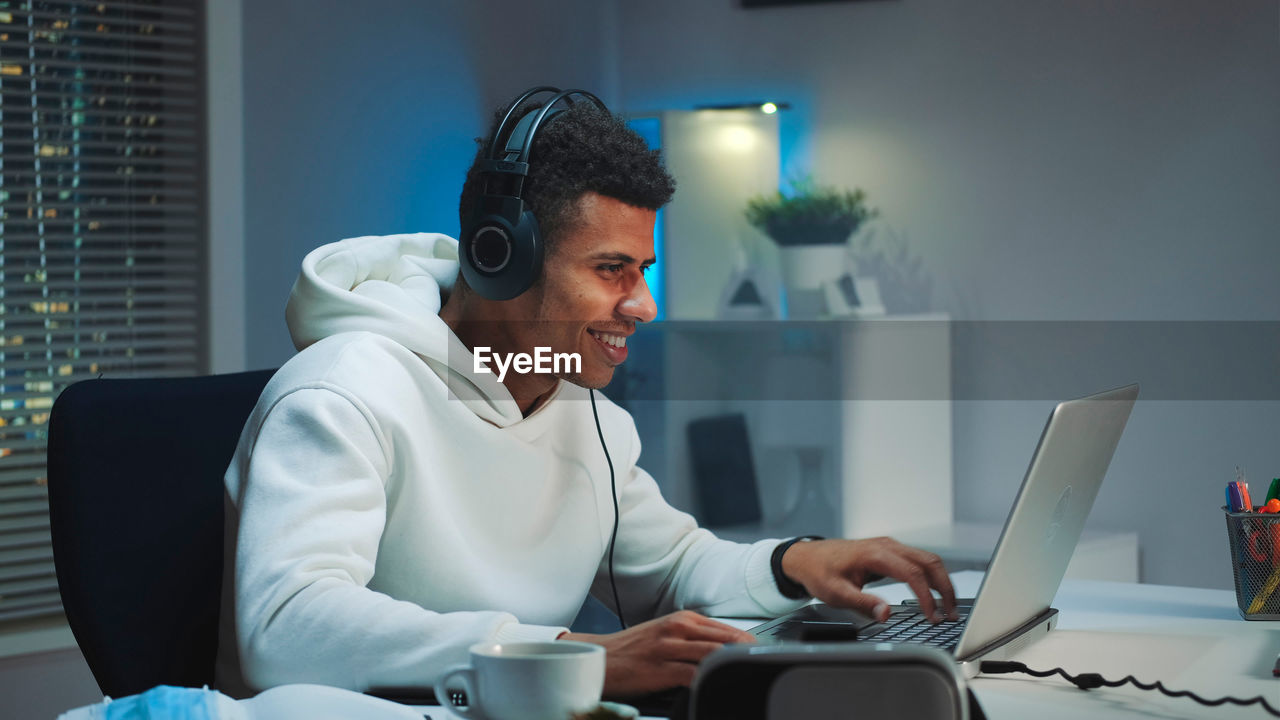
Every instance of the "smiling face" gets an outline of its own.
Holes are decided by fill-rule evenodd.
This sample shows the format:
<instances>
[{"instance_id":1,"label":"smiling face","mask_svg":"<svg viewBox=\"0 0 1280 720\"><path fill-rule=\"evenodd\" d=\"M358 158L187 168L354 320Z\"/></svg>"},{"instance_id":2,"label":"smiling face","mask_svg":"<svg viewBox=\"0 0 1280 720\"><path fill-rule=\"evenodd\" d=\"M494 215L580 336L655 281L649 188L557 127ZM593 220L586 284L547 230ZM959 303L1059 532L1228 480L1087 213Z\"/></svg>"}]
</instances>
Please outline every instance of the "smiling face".
<instances>
[{"instance_id":1,"label":"smiling face","mask_svg":"<svg viewBox=\"0 0 1280 720\"><path fill-rule=\"evenodd\" d=\"M602 388L610 382L615 368L627 358L626 338L635 332L636 323L652 321L658 312L643 274L654 261L653 232L657 211L632 206L609 197L589 192L580 198L577 222L552 244L544 264L542 278L529 291L509 302L516 314L531 321L516 322L511 330L515 344L531 352L534 347L550 347L555 353L577 353L582 357L581 372L557 374L562 379L587 388Z\"/></svg>"}]
</instances>

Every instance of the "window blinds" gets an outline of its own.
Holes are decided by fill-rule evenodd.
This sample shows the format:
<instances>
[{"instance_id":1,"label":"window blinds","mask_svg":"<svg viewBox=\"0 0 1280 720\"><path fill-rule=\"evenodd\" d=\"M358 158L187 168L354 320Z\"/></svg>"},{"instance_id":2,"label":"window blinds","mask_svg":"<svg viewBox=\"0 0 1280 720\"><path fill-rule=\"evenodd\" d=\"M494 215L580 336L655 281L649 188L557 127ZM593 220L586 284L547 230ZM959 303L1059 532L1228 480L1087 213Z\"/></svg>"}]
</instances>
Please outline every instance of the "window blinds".
<instances>
[{"instance_id":1,"label":"window blinds","mask_svg":"<svg viewBox=\"0 0 1280 720\"><path fill-rule=\"evenodd\" d=\"M60 612L50 544L45 465L48 414L56 396L66 385L92 377L195 375L204 365L205 149L204 77L204 9L202 0L140 0L105 2L24 0L0 4L0 379L0 622Z\"/></svg>"}]
</instances>

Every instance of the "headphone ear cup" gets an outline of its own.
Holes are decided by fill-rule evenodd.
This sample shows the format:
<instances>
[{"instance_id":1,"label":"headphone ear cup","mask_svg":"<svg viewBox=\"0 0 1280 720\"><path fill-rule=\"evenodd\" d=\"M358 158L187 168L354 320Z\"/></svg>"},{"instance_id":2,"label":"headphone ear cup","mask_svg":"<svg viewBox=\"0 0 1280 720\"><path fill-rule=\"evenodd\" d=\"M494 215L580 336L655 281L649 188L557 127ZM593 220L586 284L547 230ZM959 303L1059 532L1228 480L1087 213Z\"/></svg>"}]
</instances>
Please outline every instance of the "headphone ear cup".
<instances>
[{"instance_id":1,"label":"headphone ear cup","mask_svg":"<svg viewBox=\"0 0 1280 720\"><path fill-rule=\"evenodd\" d=\"M468 285L483 297L497 301L513 299L528 289L538 277L542 267L543 251L537 220L531 212L523 210L515 227L501 215L488 215L477 220L459 248L459 259L463 275Z\"/></svg>"},{"instance_id":2,"label":"headphone ear cup","mask_svg":"<svg viewBox=\"0 0 1280 720\"><path fill-rule=\"evenodd\" d=\"M535 216L531 211L526 210L521 213L520 220L515 229L511 266L512 271L511 284L512 297L519 295L531 287L541 274L544 257L544 251L539 224Z\"/></svg>"}]
</instances>

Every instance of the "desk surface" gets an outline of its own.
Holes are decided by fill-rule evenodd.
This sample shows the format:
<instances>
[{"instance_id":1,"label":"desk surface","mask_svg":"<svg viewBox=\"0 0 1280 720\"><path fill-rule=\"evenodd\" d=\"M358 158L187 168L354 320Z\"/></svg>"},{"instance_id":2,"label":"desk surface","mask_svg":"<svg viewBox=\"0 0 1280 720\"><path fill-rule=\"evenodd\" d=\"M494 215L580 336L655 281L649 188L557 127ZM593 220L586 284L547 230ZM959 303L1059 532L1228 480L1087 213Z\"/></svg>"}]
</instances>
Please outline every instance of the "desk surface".
<instances>
[{"instance_id":1,"label":"desk surface","mask_svg":"<svg viewBox=\"0 0 1280 720\"><path fill-rule=\"evenodd\" d=\"M1280 705L1280 679L1271 675L1280 647L1280 623L1244 621L1238 614L1234 591L1067 579L1053 603L1060 611L1059 628L1017 655L1017 660L1039 670L1060 667L1071 673L1096 672L1111 680L1131 674L1145 682L1160 680L1172 690L1188 689L1208 698L1265 696L1273 705ZM1131 686L1081 691L1060 678L1044 679L1015 674L978 677L970 682L990 720L1033 717L1037 720L1131 718L1269 718L1259 706L1207 708L1186 698L1172 699L1154 691L1141 691ZM962 597L976 594L982 573L966 571L953 574L953 581ZM893 603L910 595L905 586L893 585L875 590Z\"/></svg>"},{"instance_id":2,"label":"desk surface","mask_svg":"<svg viewBox=\"0 0 1280 720\"><path fill-rule=\"evenodd\" d=\"M1024 650L1015 658L1035 669L1061 667L1071 673L1096 672L1111 680L1131 674L1145 682L1160 680L1172 690L1190 690L1210 699L1226 695L1245 698L1261 695L1280 706L1280 680L1271 674L1280 650L1280 622L1247 622L1239 617L1233 591L1069 579L1064 582L1053 605L1061 611L1058 629ZM1169 718L1258 719L1270 717L1258 706L1208 708L1185 698L1176 699L1130 686L1081 691L1060 678L1043 679L1014 674L978 677L970 682L990 720L1034 718L1038 720L1108 720L1112 718ZM964 570L951 576L961 597L975 595L983 574ZM875 588L875 593L895 603L911 595L905 585L896 584ZM426 709L434 720L457 717L434 706ZM751 627L759 621L731 620L737 627Z\"/></svg>"}]
</instances>

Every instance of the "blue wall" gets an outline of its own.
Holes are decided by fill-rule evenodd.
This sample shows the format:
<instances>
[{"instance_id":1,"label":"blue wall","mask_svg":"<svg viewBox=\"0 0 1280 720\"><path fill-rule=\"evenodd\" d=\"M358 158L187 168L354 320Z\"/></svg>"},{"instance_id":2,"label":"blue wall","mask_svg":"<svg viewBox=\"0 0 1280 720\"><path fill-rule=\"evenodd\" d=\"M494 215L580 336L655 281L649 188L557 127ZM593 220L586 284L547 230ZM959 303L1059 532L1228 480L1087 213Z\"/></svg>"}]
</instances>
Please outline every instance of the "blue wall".
<instances>
[{"instance_id":1,"label":"blue wall","mask_svg":"<svg viewBox=\"0 0 1280 720\"><path fill-rule=\"evenodd\" d=\"M375 1L354 5L330 0L243 3L247 360L250 368L277 366L294 354L284 322L284 306L304 255L317 246L351 236L425 231L458 235L457 197L484 121L474 67L466 52L465 19L455 4Z\"/></svg>"}]
</instances>

